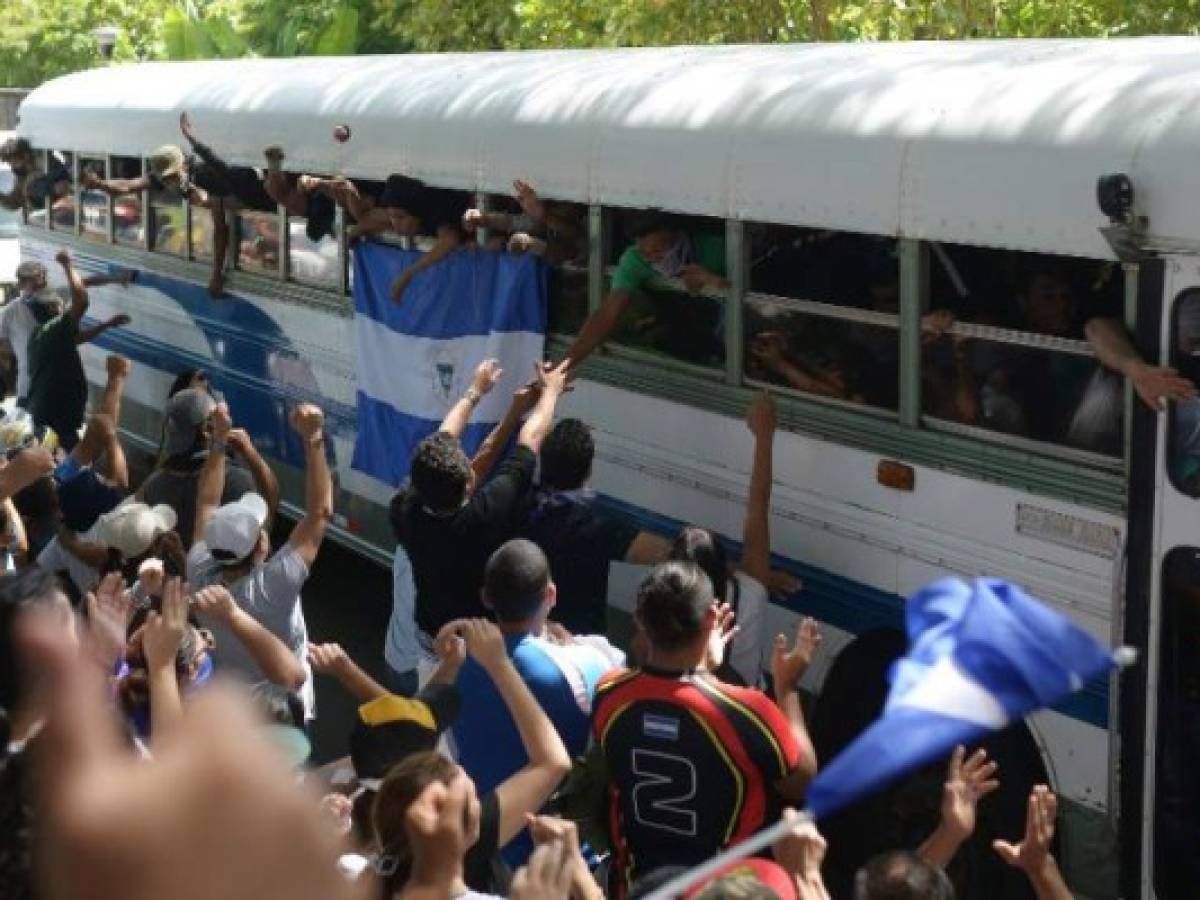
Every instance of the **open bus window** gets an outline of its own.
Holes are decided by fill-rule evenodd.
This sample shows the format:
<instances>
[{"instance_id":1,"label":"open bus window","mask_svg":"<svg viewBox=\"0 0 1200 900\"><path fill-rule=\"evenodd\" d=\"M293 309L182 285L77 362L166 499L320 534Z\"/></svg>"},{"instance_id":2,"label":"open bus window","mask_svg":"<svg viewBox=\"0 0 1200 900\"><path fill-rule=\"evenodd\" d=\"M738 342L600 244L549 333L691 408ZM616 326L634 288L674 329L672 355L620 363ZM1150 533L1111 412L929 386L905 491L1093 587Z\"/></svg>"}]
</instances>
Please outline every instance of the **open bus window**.
<instances>
[{"instance_id":1,"label":"open bus window","mask_svg":"<svg viewBox=\"0 0 1200 900\"><path fill-rule=\"evenodd\" d=\"M238 213L236 218L237 252L237 268L243 271L271 275L277 274L279 270L279 216L274 213L265 213L245 211Z\"/></svg>"},{"instance_id":2,"label":"open bus window","mask_svg":"<svg viewBox=\"0 0 1200 900\"><path fill-rule=\"evenodd\" d=\"M189 235L191 258L200 261L211 261L213 256L214 233L213 216L211 209L193 205L190 210L191 226Z\"/></svg>"},{"instance_id":3,"label":"open bus window","mask_svg":"<svg viewBox=\"0 0 1200 900\"><path fill-rule=\"evenodd\" d=\"M892 410L898 408L898 330L899 278L897 243L894 239L780 226L748 229L750 244L749 290L744 301L745 373L748 379L784 387L807 395L837 399Z\"/></svg>"},{"instance_id":4,"label":"open bus window","mask_svg":"<svg viewBox=\"0 0 1200 900\"><path fill-rule=\"evenodd\" d=\"M79 201L81 208L81 221L80 234L87 240L103 243L108 243L109 200L107 195L102 192L81 189ZM80 156L79 172L92 171L103 180L109 178L107 161L101 157Z\"/></svg>"},{"instance_id":5,"label":"open bus window","mask_svg":"<svg viewBox=\"0 0 1200 900\"><path fill-rule=\"evenodd\" d=\"M170 188L160 189L151 188L147 193L150 204L150 227L153 238L151 246L152 251L185 257L188 238L183 200L178 191Z\"/></svg>"},{"instance_id":6,"label":"open bus window","mask_svg":"<svg viewBox=\"0 0 1200 900\"><path fill-rule=\"evenodd\" d=\"M1158 718L1155 746L1154 887L1160 900L1183 900L1193 898L1200 883L1200 858L1195 851L1200 837L1200 780L1196 773L1196 763L1200 756L1200 549L1186 547L1173 549L1162 562L1162 614L1159 636Z\"/></svg>"},{"instance_id":7,"label":"open bus window","mask_svg":"<svg viewBox=\"0 0 1200 900\"><path fill-rule=\"evenodd\" d=\"M1200 399L1191 399L1170 404L1169 453L1168 473L1172 482L1179 491L1194 497L1200 497ZM1171 344L1172 364L1179 373L1194 383L1200 383L1200 289L1192 289L1183 293L1175 304L1172 325L1172 340Z\"/></svg>"},{"instance_id":8,"label":"open bus window","mask_svg":"<svg viewBox=\"0 0 1200 900\"><path fill-rule=\"evenodd\" d=\"M288 217L288 277L297 283L325 290L338 290L340 283L340 265L339 242L331 231L310 235L307 220Z\"/></svg>"},{"instance_id":9,"label":"open bus window","mask_svg":"<svg viewBox=\"0 0 1200 900\"><path fill-rule=\"evenodd\" d=\"M608 216L611 238L606 281L609 292L624 292L631 298L614 338L616 344L677 359L695 365L718 367L724 363L724 316L726 260L723 220L666 214L654 211L618 210Z\"/></svg>"},{"instance_id":10,"label":"open bus window","mask_svg":"<svg viewBox=\"0 0 1200 900\"><path fill-rule=\"evenodd\" d=\"M139 193L131 193L118 196L113 199L114 236L117 244L128 246L141 247L144 241L143 204L143 196ZM142 173L142 160L132 157L110 156L110 178L128 180L137 179Z\"/></svg>"},{"instance_id":11,"label":"open bus window","mask_svg":"<svg viewBox=\"0 0 1200 900\"><path fill-rule=\"evenodd\" d=\"M1099 365L1085 339L1086 323L1097 318L1121 319L1123 290L1121 269L1103 262L948 245L930 245L930 290L922 356L923 413L931 420L980 428L1021 438L1109 456L1121 456L1124 396L1122 378Z\"/></svg>"}]
</instances>

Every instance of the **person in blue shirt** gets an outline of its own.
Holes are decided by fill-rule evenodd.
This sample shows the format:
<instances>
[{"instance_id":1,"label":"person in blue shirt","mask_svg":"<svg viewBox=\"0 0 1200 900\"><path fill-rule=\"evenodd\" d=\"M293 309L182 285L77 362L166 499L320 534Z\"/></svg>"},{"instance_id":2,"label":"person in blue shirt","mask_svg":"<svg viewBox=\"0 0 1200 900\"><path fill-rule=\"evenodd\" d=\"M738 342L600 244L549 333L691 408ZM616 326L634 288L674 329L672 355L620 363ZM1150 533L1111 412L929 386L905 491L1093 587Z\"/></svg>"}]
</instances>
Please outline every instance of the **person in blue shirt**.
<instances>
[{"instance_id":1,"label":"person in blue shirt","mask_svg":"<svg viewBox=\"0 0 1200 900\"><path fill-rule=\"evenodd\" d=\"M483 600L494 614L515 668L556 728L572 758L582 755L588 746L592 698L598 681L606 672L622 664L624 656L599 635L552 639L547 636L546 621L557 600L546 555L530 540L513 539L504 544L492 554L485 568ZM456 681L462 700L462 711L452 731L460 764L484 795L529 762L515 723L489 675L472 659L466 660ZM506 847L505 855L511 865L521 864L532 848L525 833Z\"/></svg>"}]
</instances>

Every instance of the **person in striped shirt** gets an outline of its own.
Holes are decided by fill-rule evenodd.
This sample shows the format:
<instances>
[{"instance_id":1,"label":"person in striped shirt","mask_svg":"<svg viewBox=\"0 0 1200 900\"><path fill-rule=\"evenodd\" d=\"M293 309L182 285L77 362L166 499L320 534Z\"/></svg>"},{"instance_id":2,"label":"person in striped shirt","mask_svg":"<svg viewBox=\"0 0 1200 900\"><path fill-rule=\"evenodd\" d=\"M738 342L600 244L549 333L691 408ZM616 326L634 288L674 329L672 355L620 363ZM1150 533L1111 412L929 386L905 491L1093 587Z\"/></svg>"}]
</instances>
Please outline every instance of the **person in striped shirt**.
<instances>
[{"instance_id":1,"label":"person in striped shirt","mask_svg":"<svg viewBox=\"0 0 1200 900\"><path fill-rule=\"evenodd\" d=\"M816 771L816 758L801 712L797 684L821 639L813 620L803 620L791 648L783 635L777 636L771 661L775 690L774 702L760 691L726 684L711 675L733 630L728 606L716 603L710 579L693 563L674 561L657 566L640 585L635 619L644 639L645 659L640 668L615 670L600 680L593 706L592 731L602 750L610 777L610 830L615 854L614 887L620 896L633 880L663 865L695 865L748 836L779 816L784 801L798 803Z\"/></svg>"}]
</instances>

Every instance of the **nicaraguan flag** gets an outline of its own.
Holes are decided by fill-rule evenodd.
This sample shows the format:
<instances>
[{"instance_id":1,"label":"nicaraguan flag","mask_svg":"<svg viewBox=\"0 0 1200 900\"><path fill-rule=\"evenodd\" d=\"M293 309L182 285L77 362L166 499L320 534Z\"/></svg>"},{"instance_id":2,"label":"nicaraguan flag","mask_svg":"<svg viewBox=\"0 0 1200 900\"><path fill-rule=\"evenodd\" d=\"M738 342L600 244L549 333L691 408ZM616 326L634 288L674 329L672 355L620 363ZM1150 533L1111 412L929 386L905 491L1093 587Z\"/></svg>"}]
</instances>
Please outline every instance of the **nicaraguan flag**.
<instances>
[{"instance_id":1,"label":"nicaraguan flag","mask_svg":"<svg viewBox=\"0 0 1200 900\"><path fill-rule=\"evenodd\" d=\"M499 360L504 372L501 382L482 400L463 436L463 445L470 455L505 413L515 390L533 376L533 364L542 358L546 320L546 271L537 258L472 250L456 252L412 280L399 305L389 299L394 277L417 260L419 253L367 242L355 248L353 292L357 359L357 436L352 466L395 487L407 476L412 452L418 442L435 429L456 400L468 389L476 365L488 356Z\"/></svg>"},{"instance_id":2,"label":"nicaraguan flag","mask_svg":"<svg viewBox=\"0 0 1200 900\"><path fill-rule=\"evenodd\" d=\"M946 578L918 592L905 608L910 649L891 671L892 686L882 716L818 774L807 792L808 808L818 817L838 810L904 774L946 755L956 745L970 743L988 732L998 730L1036 710L1052 705L1114 667L1114 654L1087 633L1008 582L981 578L970 584Z\"/></svg>"}]
</instances>

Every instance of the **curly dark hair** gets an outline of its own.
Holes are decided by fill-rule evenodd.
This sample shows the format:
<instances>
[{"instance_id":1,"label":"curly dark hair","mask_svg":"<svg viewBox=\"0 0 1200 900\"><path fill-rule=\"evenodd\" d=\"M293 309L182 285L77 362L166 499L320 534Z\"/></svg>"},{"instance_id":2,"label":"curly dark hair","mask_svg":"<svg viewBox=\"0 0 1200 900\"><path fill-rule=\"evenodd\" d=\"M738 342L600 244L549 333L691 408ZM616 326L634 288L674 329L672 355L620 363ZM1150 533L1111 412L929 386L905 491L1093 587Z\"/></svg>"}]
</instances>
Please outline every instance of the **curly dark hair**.
<instances>
[{"instance_id":1,"label":"curly dark hair","mask_svg":"<svg viewBox=\"0 0 1200 900\"><path fill-rule=\"evenodd\" d=\"M582 486L590 475L595 449L590 427L579 419L567 418L558 422L543 441L540 451L541 481L543 486L557 490L574 490Z\"/></svg>"},{"instance_id":2,"label":"curly dark hair","mask_svg":"<svg viewBox=\"0 0 1200 900\"><path fill-rule=\"evenodd\" d=\"M472 475L471 466L458 438L446 432L437 432L425 438L418 446L414 454L410 470L411 484L421 502L434 512L449 512L458 508L465 498Z\"/></svg>"}]
</instances>

